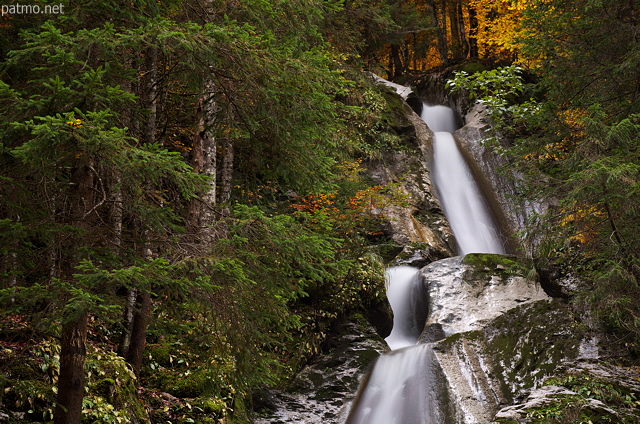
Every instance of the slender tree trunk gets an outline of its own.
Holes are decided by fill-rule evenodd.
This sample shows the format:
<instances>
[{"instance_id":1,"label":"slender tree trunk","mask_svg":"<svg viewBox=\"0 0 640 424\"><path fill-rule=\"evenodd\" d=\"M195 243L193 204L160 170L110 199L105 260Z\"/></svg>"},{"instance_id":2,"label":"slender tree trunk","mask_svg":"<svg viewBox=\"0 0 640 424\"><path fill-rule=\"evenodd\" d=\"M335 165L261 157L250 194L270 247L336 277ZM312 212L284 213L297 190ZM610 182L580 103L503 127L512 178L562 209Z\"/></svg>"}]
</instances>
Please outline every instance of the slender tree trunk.
<instances>
[{"instance_id":1,"label":"slender tree trunk","mask_svg":"<svg viewBox=\"0 0 640 424\"><path fill-rule=\"evenodd\" d=\"M136 305L137 291L134 289L128 289L126 295L124 313L124 320L123 331L117 351L119 355L126 358L131 344L131 337L133 332L134 316Z\"/></svg>"},{"instance_id":2,"label":"slender tree trunk","mask_svg":"<svg viewBox=\"0 0 640 424\"><path fill-rule=\"evenodd\" d=\"M233 173L234 157L234 152L233 141L231 137L227 136L224 141L223 147L222 164L222 169L221 173L219 204L225 204L229 201L231 197Z\"/></svg>"},{"instance_id":3,"label":"slender tree trunk","mask_svg":"<svg viewBox=\"0 0 640 424\"><path fill-rule=\"evenodd\" d=\"M157 102L158 92L157 81L158 53L156 47L150 47L146 49L144 65L145 72L143 80L145 109L146 107L148 114L145 122L144 131L142 138L146 144L155 142L155 136L157 125Z\"/></svg>"},{"instance_id":4,"label":"slender tree trunk","mask_svg":"<svg viewBox=\"0 0 640 424\"><path fill-rule=\"evenodd\" d=\"M60 372L58 384L58 395L54 418L54 424L80 424L82 413L82 403L84 394L85 382L86 343L88 327L88 314L84 313L80 318L63 326L62 333L60 361Z\"/></svg>"},{"instance_id":5,"label":"slender tree trunk","mask_svg":"<svg viewBox=\"0 0 640 424\"><path fill-rule=\"evenodd\" d=\"M120 256L122 252L122 238L124 210L122 191L120 187L121 179L120 171L116 168L112 174L111 207L109 213L109 218L112 234L112 245L116 256ZM124 357L128 351L130 342L136 293L134 289L127 289L125 297L124 320L122 334L117 348L117 352L120 356ZM137 125L134 121L133 112L131 109L128 113L123 114L123 127L129 128L129 132L137 136ZM123 91L130 93L135 93L138 85L127 79L122 83ZM138 65L133 63L132 57L126 57L126 67L132 69Z\"/></svg>"},{"instance_id":6,"label":"slender tree trunk","mask_svg":"<svg viewBox=\"0 0 640 424\"><path fill-rule=\"evenodd\" d=\"M470 46L468 41L467 34L465 27L465 23L463 9L462 0L457 0L455 5L456 9L455 14L456 12L457 20L459 27L460 42L462 49L462 59L465 59L469 57Z\"/></svg>"},{"instance_id":7,"label":"slender tree trunk","mask_svg":"<svg viewBox=\"0 0 640 424\"><path fill-rule=\"evenodd\" d=\"M119 256L121 252L122 242L123 208L122 190L118 187L121 179L118 171L113 172L113 183L114 189L111 193L110 202L111 200L111 207L109 213L109 218L112 234L111 241L113 250L116 256ZM123 331L117 350L118 354L124 357L129 349L133 319L133 312L135 304L135 300L136 294L135 290L127 289L125 304Z\"/></svg>"},{"instance_id":8,"label":"slender tree trunk","mask_svg":"<svg viewBox=\"0 0 640 424\"><path fill-rule=\"evenodd\" d=\"M146 333L150 321L151 311L151 294L147 291L143 291L138 294L136 301L136 308L132 322L133 322L129 347L125 359L132 367L136 375L139 375L141 368L144 351L146 347Z\"/></svg>"},{"instance_id":9,"label":"slender tree trunk","mask_svg":"<svg viewBox=\"0 0 640 424\"><path fill-rule=\"evenodd\" d=\"M217 190L217 175L218 171L217 156L217 141L215 137L215 125L218 109L215 101L214 84L209 79L204 86L204 91L199 100L196 112L198 116L194 141L192 164L194 171L208 176L210 180L208 188L199 199L193 199L190 208L190 221L193 231L203 237L205 244L210 238L211 234L206 228L214 222L214 208L216 204Z\"/></svg>"},{"instance_id":10,"label":"slender tree trunk","mask_svg":"<svg viewBox=\"0 0 640 424\"><path fill-rule=\"evenodd\" d=\"M479 57L478 42L477 38L478 32L478 24L477 12L474 7L468 6L469 22L469 58L475 59Z\"/></svg>"},{"instance_id":11,"label":"slender tree trunk","mask_svg":"<svg viewBox=\"0 0 640 424\"><path fill-rule=\"evenodd\" d=\"M146 346L146 333L150 321L151 311L151 301L150 286L144 290L140 290L135 300L135 308L133 311L130 342L125 357L126 361L131 365L136 375L139 375L142 363L143 354ZM152 252L150 242L146 241L144 249L143 256L146 260L152 259Z\"/></svg>"},{"instance_id":12,"label":"slender tree trunk","mask_svg":"<svg viewBox=\"0 0 640 424\"><path fill-rule=\"evenodd\" d=\"M446 7L446 0L440 0L443 2L441 10L439 9L437 0L426 0L432 12L432 16L436 29L436 34L438 51L442 62L445 66L449 63L447 42L446 38L447 36Z\"/></svg>"},{"instance_id":13,"label":"slender tree trunk","mask_svg":"<svg viewBox=\"0 0 640 424\"><path fill-rule=\"evenodd\" d=\"M451 45L452 59L456 62L462 60L462 55L463 47L461 42L462 36L460 33L460 24L458 19L457 6L458 0L455 0L448 5L447 12L450 21L451 41Z\"/></svg>"},{"instance_id":14,"label":"slender tree trunk","mask_svg":"<svg viewBox=\"0 0 640 424\"><path fill-rule=\"evenodd\" d=\"M67 316L68 322L63 325L62 332L60 360L60 373L58 381L58 391L57 404L54 416L54 424L80 424L85 384L86 341L87 337L88 313L80 311L80 316ZM69 197L70 211L70 223L77 228L91 228L91 215L95 202L93 189L96 176L92 163L82 164L72 173L71 182L72 190ZM65 250L65 254L61 261L61 277L73 281L76 263L75 253L77 246L72 240L70 244Z\"/></svg>"},{"instance_id":15,"label":"slender tree trunk","mask_svg":"<svg viewBox=\"0 0 640 424\"><path fill-rule=\"evenodd\" d=\"M132 367L137 376L140 372L144 350L146 346L146 332L150 319L151 305L150 287L143 290L128 289L125 307L125 322L122 339L118 351ZM141 136L142 141L146 144L153 144L156 139L158 100L158 82L157 78L158 62L158 53L157 48L152 46L146 49L142 86L144 90L142 98L144 106L148 113ZM153 257L150 245L148 231L144 230L144 237L143 258L149 260Z\"/></svg>"},{"instance_id":16,"label":"slender tree trunk","mask_svg":"<svg viewBox=\"0 0 640 424\"><path fill-rule=\"evenodd\" d=\"M401 58L400 47L395 44L391 44L391 56L393 63L393 70L392 79L398 77L402 75L403 69L402 59Z\"/></svg>"}]
</instances>

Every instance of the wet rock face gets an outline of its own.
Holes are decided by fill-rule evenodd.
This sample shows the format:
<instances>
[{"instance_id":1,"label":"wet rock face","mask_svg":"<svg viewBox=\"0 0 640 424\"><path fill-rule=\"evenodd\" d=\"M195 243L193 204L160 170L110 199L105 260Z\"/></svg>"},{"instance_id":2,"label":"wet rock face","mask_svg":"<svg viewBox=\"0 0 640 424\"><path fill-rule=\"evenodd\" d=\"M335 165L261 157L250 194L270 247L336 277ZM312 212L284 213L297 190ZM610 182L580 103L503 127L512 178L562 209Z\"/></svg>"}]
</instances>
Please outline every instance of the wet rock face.
<instances>
[{"instance_id":1,"label":"wet rock face","mask_svg":"<svg viewBox=\"0 0 640 424\"><path fill-rule=\"evenodd\" d=\"M376 358L389 347L370 325L366 324L362 318L355 317L337 329L337 335L332 338L328 353L318 356L299 374L285 391L270 390L256 393L254 397L254 407L258 415L254 422L260 424L294 423L317 424L342 424L346 419L351 402L355 398L361 378Z\"/></svg>"},{"instance_id":2,"label":"wet rock face","mask_svg":"<svg viewBox=\"0 0 640 424\"><path fill-rule=\"evenodd\" d=\"M531 260L512 256L489 254L470 254L463 257L454 257L435 262L421 269L421 278L429 299L429 316L420 340L432 343L436 359L441 369L452 404L457 409L458 423L467 424L492 422L496 413L502 408L526 398L532 390L542 386L544 380L553 374L562 364L579 357L586 349L578 327L572 320L569 307L560 300L552 300L540 286Z\"/></svg>"},{"instance_id":3,"label":"wet rock face","mask_svg":"<svg viewBox=\"0 0 640 424\"><path fill-rule=\"evenodd\" d=\"M480 330L456 334L436 343L434 349L437 358L449 383L449 391L456 404L464 413L465 419L460 423L486 423L493 422L495 414L504 407L523 401L549 377L554 375L563 364L578 357L581 337L578 327L573 323L567 305L557 300L549 301L543 300L524 304L506 312L488 323Z\"/></svg>"},{"instance_id":4,"label":"wet rock face","mask_svg":"<svg viewBox=\"0 0 640 424\"><path fill-rule=\"evenodd\" d=\"M531 266L527 261L516 257L490 254L470 254L463 257L455 257L433 262L421 270L422 281L428 294L429 316L425 328L435 325L440 326L445 335L481 329L491 320L520 305L549 298L536 281L526 276Z\"/></svg>"},{"instance_id":5,"label":"wet rock face","mask_svg":"<svg viewBox=\"0 0 640 424\"><path fill-rule=\"evenodd\" d=\"M564 364L554 377L547 380L544 386L532 390L526 398L519 403L502 408L495 416L495 422L507 424L531 423L531 417L536 417L538 422L546 422L553 417L557 422L578 422L578 416L580 422L602 422L631 424L640 422L640 412L635 401L640 395L639 375L638 369L580 361Z\"/></svg>"},{"instance_id":6,"label":"wet rock face","mask_svg":"<svg viewBox=\"0 0 640 424\"><path fill-rule=\"evenodd\" d=\"M492 136L490 120L487 115L485 106L475 103L464 115L465 125L454 133L455 138L483 190L494 214L508 233L513 234L527 231L526 223L533 214L545 212L549 206L546 202L529 199L523 201L519 204L514 204L522 197L520 182L523 178L521 174L509 164L506 158L496 153L490 142L488 145L485 141ZM530 256L539 241L535 235L530 235L525 239L511 240L513 252L523 255Z\"/></svg>"},{"instance_id":7,"label":"wet rock face","mask_svg":"<svg viewBox=\"0 0 640 424\"><path fill-rule=\"evenodd\" d=\"M393 101L392 97L396 98L398 105L397 111L400 116L395 117L393 126L398 133L410 135L411 142L400 151L386 152L383 159L369 161L366 171L377 184L399 183L399 188L405 197L405 205L392 205L378 211L385 219L384 232L400 247L418 243L426 244L422 251L430 250L426 259L430 261L454 255L451 246L455 246L451 230L435 192L430 171L430 161L432 157L432 140L433 134L421 118L404 99L414 99L409 101L416 104L416 96L401 86L379 79L380 83L389 87L390 93L387 97L389 102Z\"/></svg>"}]
</instances>

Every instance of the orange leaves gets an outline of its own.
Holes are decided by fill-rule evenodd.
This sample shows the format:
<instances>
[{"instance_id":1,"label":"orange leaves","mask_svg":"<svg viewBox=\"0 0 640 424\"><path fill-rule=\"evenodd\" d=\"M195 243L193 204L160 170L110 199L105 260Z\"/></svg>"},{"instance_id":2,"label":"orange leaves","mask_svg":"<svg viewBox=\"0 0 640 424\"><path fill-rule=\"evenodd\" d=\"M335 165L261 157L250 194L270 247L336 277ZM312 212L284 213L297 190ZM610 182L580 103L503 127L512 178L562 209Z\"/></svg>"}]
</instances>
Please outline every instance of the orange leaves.
<instances>
[{"instance_id":1,"label":"orange leaves","mask_svg":"<svg viewBox=\"0 0 640 424\"><path fill-rule=\"evenodd\" d=\"M326 212L328 210L335 209L335 198L337 195L337 191L332 193L326 193L314 195L309 195L302 197L298 197L300 203L291 204L290 206L300 212L304 212L315 213L322 210Z\"/></svg>"},{"instance_id":2,"label":"orange leaves","mask_svg":"<svg viewBox=\"0 0 640 424\"><path fill-rule=\"evenodd\" d=\"M295 210L297 215L305 216L312 225L329 222L332 228L344 237L356 234L378 235L378 224L384 217L384 209L391 204L396 204L402 200L392 184L378 185L359 190L349 197L340 196L340 193L336 192L313 194L297 197L297 202L290 205Z\"/></svg>"},{"instance_id":3,"label":"orange leaves","mask_svg":"<svg viewBox=\"0 0 640 424\"><path fill-rule=\"evenodd\" d=\"M502 58L509 56L517 55L521 45L515 40L522 35L520 25L523 15L523 11L529 7L529 2L525 0L515 2L507 0L469 0L469 7L476 11L478 23L478 29L477 38L481 56L488 57Z\"/></svg>"}]
</instances>

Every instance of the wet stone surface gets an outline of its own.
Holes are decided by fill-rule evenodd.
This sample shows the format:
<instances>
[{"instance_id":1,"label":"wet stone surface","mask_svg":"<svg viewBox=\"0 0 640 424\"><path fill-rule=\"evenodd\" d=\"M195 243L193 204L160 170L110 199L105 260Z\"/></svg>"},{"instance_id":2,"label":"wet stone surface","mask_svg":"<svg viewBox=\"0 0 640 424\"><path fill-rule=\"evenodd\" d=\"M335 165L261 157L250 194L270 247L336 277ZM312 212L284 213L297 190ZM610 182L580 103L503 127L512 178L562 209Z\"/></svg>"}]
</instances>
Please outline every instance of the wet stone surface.
<instances>
[{"instance_id":1,"label":"wet stone surface","mask_svg":"<svg viewBox=\"0 0 640 424\"><path fill-rule=\"evenodd\" d=\"M319 356L301 371L286 391L273 390L260 393L254 400L254 406L258 415L254 422L258 424L298 423L313 424L336 424L344 422L349 412L350 405L357 393L360 380L381 353L388 349L386 344L370 325L355 320L340 327L339 334L332 340L330 350L327 354Z\"/></svg>"}]
</instances>

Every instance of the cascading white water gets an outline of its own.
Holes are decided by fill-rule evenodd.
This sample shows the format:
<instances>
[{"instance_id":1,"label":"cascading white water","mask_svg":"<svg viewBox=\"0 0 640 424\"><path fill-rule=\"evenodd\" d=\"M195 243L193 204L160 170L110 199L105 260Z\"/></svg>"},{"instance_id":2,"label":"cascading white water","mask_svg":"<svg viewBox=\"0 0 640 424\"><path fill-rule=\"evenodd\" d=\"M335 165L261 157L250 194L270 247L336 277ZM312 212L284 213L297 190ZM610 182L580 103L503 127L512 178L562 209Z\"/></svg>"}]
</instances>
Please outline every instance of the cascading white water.
<instances>
[{"instance_id":1,"label":"cascading white water","mask_svg":"<svg viewBox=\"0 0 640 424\"><path fill-rule=\"evenodd\" d=\"M424 104L421 116L434 133L433 146L434 182L447 218L457 241L460 254L475 253L505 253L504 247L500 239L499 232L480 190L451 133L458 128L456 122L454 113L451 109L444 106L429 106Z\"/></svg>"},{"instance_id":2,"label":"cascading white water","mask_svg":"<svg viewBox=\"0 0 640 424\"><path fill-rule=\"evenodd\" d=\"M385 340L392 350L410 346L415 344L422 328L417 325L415 318L416 312L413 307L412 296L419 282L418 279L419 276L418 269L407 266L398 266L387 269L386 273L387 281L387 297L394 313L392 333Z\"/></svg>"},{"instance_id":3,"label":"cascading white water","mask_svg":"<svg viewBox=\"0 0 640 424\"><path fill-rule=\"evenodd\" d=\"M388 287L387 295L394 314L393 330L385 340L393 352L382 355L377 361L349 415L347 424L430 424L436 405L431 405L433 396L429 396L430 386L429 382L433 380L429 355L433 355L430 345L416 343L424 324L416 321L416 295L419 291L419 269L407 266L396 266L388 269L386 273Z\"/></svg>"},{"instance_id":4,"label":"cascading white water","mask_svg":"<svg viewBox=\"0 0 640 424\"><path fill-rule=\"evenodd\" d=\"M421 344L414 346L393 351L380 357L367 380L366 389L362 391L356 407L352 411L348 421L349 424L431 424L433 415L434 405L430 405L429 386L433 378L430 366L433 353L429 344Z\"/></svg>"},{"instance_id":5,"label":"cascading white water","mask_svg":"<svg viewBox=\"0 0 640 424\"><path fill-rule=\"evenodd\" d=\"M437 367L431 343L415 345L425 321L415 320L416 306L416 296L421 296L415 287L420 287L419 270L405 266L391 268L387 271L388 283L387 295L394 313L393 331L386 340L392 351L381 356L362 387L347 420L347 424L439 424L456 420L443 401L442 391L438 386ZM445 213L459 245L460 253L504 253L498 230L484 201L480 190L451 133L458 128L453 111L448 107L423 105L422 118L435 134L433 142L434 158L434 179Z\"/></svg>"}]
</instances>

